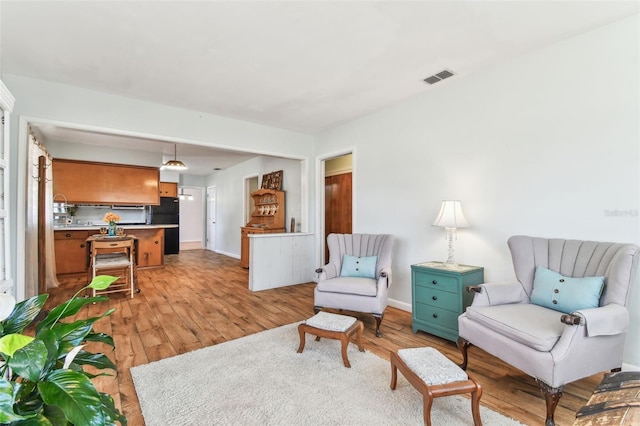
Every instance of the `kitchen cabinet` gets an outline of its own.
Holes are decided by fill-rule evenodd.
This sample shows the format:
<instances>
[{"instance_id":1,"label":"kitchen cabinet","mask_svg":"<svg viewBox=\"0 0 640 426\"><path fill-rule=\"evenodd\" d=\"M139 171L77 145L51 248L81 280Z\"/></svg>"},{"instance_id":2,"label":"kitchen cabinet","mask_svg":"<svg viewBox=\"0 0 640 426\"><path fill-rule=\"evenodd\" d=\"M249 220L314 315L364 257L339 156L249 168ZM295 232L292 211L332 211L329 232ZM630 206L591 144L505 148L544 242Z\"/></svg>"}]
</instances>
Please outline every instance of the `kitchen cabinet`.
<instances>
[{"instance_id":1,"label":"kitchen cabinet","mask_svg":"<svg viewBox=\"0 0 640 426\"><path fill-rule=\"evenodd\" d=\"M465 290L467 286L480 284L484 282L484 269L481 267L462 265L449 266L441 262L427 262L411 266L412 286L412 327L414 334L419 330L456 342L458 338L458 318L472 302L473 295Z\"/></svg>"},{"instance_id":2,"label":"kitchen cabinet","mask_svg":"<svg viewBox=\"0 0 640 426\"><path fill-rule=\"evenodd\" d=\"M54 232L54 245L56 269L56 274L86 273L88 269L87 259L86 240L90 234L96 233L92 231L73 231L59 230Z\"/></svg>"},{"instance_id":3,"label":"kitchen cabinet","mask_svg":"<svg viewBox=\"0 0 640 426\"><path fill-rule=\"evenodd\" d=\"M159 179L159 168L117 164L58 159L54 159L52 163L53 183L53 194L63 194L68 203L104 204L121 205L156 205L160 204Z\"/></svg>"},{"instance_id":4,"label":"kitchen cabinet","mask_svg":"<svg viewBox=\"0 0 640 426\"><path fill-rule=\"evenodd\" d=\"M178 187L177 183L173 182L160 182L159 184L159 188L160 196L163 197L178 197Z\"/></svg>"},{"instance_id":5,"label":"kitchen cabinet","mask_svg":"<svg viewBox=\"0 0 640 426\"><path fill-rule=\"evenodd\" d=\"M241 254L240 265L245 268L249 268L250 258L250 240L248 234L285 233L285 192L271 189L259 189L251 194L254 204L254 210L251 215L251 219L245 227L241 227Z\"/></svg>"},{"instance_id":6,"label":"kitchen cabinet","mask_svg":"<svg viewBox=\"0 0 640 426\"><path fill-rule=\"evenodd\" d=\"M138 229L128 229L126 233L134 235L138 238L137 257L137 267L155 267L164 265L164 228L154 228L148 229L140 228Z\"/></svg>"}]
</instances>

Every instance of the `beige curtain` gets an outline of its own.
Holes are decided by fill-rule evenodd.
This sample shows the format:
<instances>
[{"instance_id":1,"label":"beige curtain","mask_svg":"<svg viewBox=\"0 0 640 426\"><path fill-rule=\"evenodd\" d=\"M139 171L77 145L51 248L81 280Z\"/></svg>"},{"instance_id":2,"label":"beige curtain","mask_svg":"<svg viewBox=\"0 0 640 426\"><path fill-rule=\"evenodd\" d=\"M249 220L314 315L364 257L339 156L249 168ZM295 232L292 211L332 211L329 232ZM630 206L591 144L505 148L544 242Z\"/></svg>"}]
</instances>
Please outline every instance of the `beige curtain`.
<instances>
[{"instance_id":1,"label":"beige curtain","mask_svg":"<svg viewBox=\"0 0 640 426\"><path fill-rule=\"evenodd\" d=\"M46 179L45 210L45 222L46 278L47 289L59 286L56 276L53 229L53 202L51 157L44 146L31 134L29 140L29 153L28 157L29 167L29 172L27 188L26 213L26 241L25 245L26 251L25 294L27 298L38 294L38 179ZM45 177L38 177L38 159L41 155L46 157Z\"/></svg>"}]
</instances>

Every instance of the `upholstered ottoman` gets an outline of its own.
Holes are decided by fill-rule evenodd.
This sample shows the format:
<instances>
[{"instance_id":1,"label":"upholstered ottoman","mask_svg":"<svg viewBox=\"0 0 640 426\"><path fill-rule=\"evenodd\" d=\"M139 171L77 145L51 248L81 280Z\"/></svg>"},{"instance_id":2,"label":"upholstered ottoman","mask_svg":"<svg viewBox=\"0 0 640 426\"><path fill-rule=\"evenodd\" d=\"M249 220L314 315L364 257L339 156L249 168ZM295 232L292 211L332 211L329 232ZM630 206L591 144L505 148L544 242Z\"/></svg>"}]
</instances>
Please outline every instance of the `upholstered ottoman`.
<instances>
[{"instance_id":1,"label":"upholstered ottoman","mask_svg":"<svg viewBox=\"0 0 640 426\"><path fill-rule=\"evenodd\" d=\"M390 388L395 391L397 380L397 370L399 369L405 377L423 396L423 412L424 424L430 426L431 422L430 413L434 398L471 392L471 404L473 420L476 426L482 425L479 408L479 403L482 392L480 384L468 377L464 371L437 350L430 347L402 349L390 353L391 372L392 374Z\"/></svg>"},{"instance_id":2,"label":"upholstered ottoman","mask_svg":"<svg viewBox=\"0 0 640 426\"><path fill-rule=\"evenodd\" d=\"M355 340L360 352L365 352L361 342L361 337L364 327L363 323L355 318L343 315L324 312L320 312L298 326L300 338L300 344L297 352L301 354L305 346L305 332L316 336L316 341L319 341L322 336L331 339L341 340L341 345L342 357L345 367L350 368L350 364L347 355L347 347L351 336L355 334L356 338Z\"/></svg>"}]
</instances>

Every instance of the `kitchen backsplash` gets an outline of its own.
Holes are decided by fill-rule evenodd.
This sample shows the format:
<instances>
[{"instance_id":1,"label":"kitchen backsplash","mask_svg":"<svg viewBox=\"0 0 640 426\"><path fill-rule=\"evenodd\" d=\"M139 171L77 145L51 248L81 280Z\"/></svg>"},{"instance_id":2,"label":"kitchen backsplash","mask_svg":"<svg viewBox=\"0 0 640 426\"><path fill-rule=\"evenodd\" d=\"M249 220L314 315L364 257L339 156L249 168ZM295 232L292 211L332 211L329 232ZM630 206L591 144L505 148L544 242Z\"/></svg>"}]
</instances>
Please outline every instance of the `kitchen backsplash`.
<instances>
[{"instance_id":1,"label":"kitchen backsplash","mask_svg":"<svg viewBox=\"0 0 640 426\"><path fill-rule=\"evenodd\" d=\"M84 225L102 225L107 223L103 220L105 213L112 211L121 217L119 224L142 224L147 223L147 219L148 207L132 209L127 207L121 208L109 206L85 206L79 205L74 216L70 217L73 224Z\"/></svg>"}]
</instances>

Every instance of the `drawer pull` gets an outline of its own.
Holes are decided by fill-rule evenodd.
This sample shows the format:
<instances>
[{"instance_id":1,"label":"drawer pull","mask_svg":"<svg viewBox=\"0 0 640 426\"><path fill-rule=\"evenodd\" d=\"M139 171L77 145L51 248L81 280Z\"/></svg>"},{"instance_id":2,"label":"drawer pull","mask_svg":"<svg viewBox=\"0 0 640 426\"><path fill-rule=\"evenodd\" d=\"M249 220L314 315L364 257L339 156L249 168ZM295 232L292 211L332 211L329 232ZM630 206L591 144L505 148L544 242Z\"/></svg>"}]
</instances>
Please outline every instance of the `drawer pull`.
<instances>
[{"instance_id":1,"label":"drawer pull","mask_svg":"<svg viewBox=\"0 0 640 426\"><path fill-rule=\"evenodd\" d=\"M438 316L435 312L434 314L432 314L433 319L434 318L438 318Z\"/></svg>"},{"instance_id":2,"label":"drawer pull","mask_svg":"<svg viewBox=\"0 0 640 426\"><path fill-rule=\"evenodd\" d=\"M437 300L437 296L432 296L432 300L436 301Z\"/></svg>"},{"instance_id":3,"label":"drawer pull","mask_svg":"<svg viewBox=\"0 0 640 426\"><path fill-rule=\"evenodd\" d=\"M80 246L81 248L85 248L85 244L81 244Z\"/></svg>"},{"instance_id":4,"label":"drawer pull","mask_svg":"<svg viewBox=\"0 0 640 426\"><path fill-rule=\"evenodd\" d=\"M69 233L65 234L66 239L67 238L70 238L72 236L70 235L72 234Z\"/></svg>"},{"instance_id":5,"label":"drawer pull","mask_svg":"<svg viewBox=\"0 0 640 426\"><path fill-rule=\"evenodd\" d=\"M432 283L433 285L437 285L437 280L433 280Z\"/></svg>"}]
</instances>

